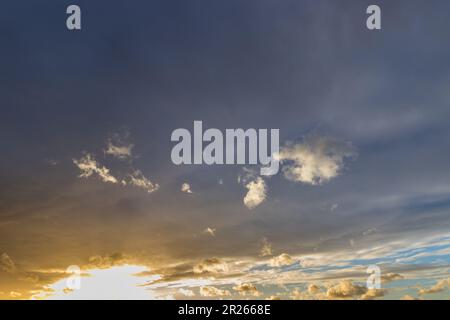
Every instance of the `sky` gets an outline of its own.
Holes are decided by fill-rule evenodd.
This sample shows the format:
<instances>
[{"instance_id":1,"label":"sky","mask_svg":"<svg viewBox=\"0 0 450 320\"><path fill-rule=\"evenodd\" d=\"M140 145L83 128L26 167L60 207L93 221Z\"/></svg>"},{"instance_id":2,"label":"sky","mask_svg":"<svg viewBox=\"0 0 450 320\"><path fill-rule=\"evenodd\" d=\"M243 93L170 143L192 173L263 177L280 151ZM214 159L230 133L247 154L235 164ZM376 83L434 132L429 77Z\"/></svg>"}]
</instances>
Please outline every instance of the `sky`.
<instances>
[{"instance_id":1,"label":"sky","mask_svg":"<svg viewBox=\"0 0 450 320\"><path fill-rule=\"evenodd\" d=\"M168 1L16 1L4 1L0 16L0 299L450 299L450 126L450 59L450 2L443 0L428 2L416 0L376 1L382 11L382 30L366 29L366 8L375 1L288 0ZM171 133L179 127L192 131L194 120L202 121L204 128L280 129L280 173L261 177L258 165L175 165L171 159ZM70 31L66 28L66 7L75 3L81 7L82 30ZM380 289L367 288L368 267L379 267ZM71 287L74 274L70 266L77 266L79 286Z\"/></svg>"}]
</instances>

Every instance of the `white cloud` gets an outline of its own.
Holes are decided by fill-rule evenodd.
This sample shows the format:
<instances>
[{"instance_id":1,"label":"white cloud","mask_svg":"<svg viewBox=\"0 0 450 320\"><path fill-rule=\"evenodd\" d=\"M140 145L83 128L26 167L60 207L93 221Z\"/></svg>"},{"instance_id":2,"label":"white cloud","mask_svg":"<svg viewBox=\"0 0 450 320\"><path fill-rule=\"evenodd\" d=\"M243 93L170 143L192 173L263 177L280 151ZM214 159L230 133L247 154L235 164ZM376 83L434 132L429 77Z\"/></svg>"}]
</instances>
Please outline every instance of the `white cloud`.
<instances>
[{"instance_id":1,"label":"white cloud","mask_svg":"<svg viewBox=\"0 0 450 320\"><path fill-rule=\"evenodd\" d=\"M135 170L135 171L127 176L128 180L122 180L122 184L126 185L130 185L141 188L145 189L149 193L151 193L159 189L159 185L156 183L154 183L144 176L142 172L139 170Z\"/></svg>"},{"instance_id":2,"label":"white cloud","mask_svg":"<svg viewBox=\"0 0 450 320\"><path fill-rule=\"evenodd\" d=\"M246 208L252 209L258 206L266 199L267 195L267 187L265 182L261 177L257 177L255 180L251 181L245 185L248 191L243 200L244 204L248 207Z\"/></svg>"},{"instance_id":3,"label":"white cloud","mask_svg":"<svg viewBox=\"0 0 450 320\"><path fill-rule=\"evenodd\" d=\"M216 229L214 228L207 227L207 228L203 230L204 235L205 234L209 234L209 235L214 237L215 235Z\"/></svg>"},{"instance_id":4,"label":"white cloud","mask_svg":"<svg viewBox=\"0 0 450 320\"><path fill-rule=\"evenodd\" d=\"M195 294L192 290L180 288L179 290L178 290L180 294L187 297L191 297L195 296Z\"/></svg>"},{"instance_id":5,"label":"white cloud","mask_svg":"<svg viewBox=\"0 0 450 320\"><path fill-rule=\"evenodd\" d=\"M87 154L79 159L73 159L73 163L79 168L81 172L79 176L81 178L87 178L93 175L93 174L97 174L104 182L113 183L118 183L118 181L115 177L110 174L110 170L105 167L100 165L94 158L91 154Z\"/></svg>"},{"instance_id":6,"label":"white cloud","mask_svg":"<svg viewBox=\"0 0 450 320\"><path fill-rule=\"evenodd\" d=\"M291 256L285 253L282 253L282 254L278 256L271 259L269 264L273 267L277 267L294 264L295 260L293 260Z\"/></svg>"},{"instance_id":7,"label":"white cloud","mask_svg":"<svg viewBox=\"0 0 450 320\"><path fill-rule=\"evenodd\" d=\"M181 191L187 193L191 194L194 192L192 192L190 184L186 183L183 183L181 187Z\"/></svg>"},{"instance_id":8,"label":"white cloud","mask_svg":"<svg viewBox=\"0 0 450 320\"><path fill-rule=\"evenodd\" d=\"M282 163L284 176L289 180L314 185L318 185L327 182L333 178L338 176L344 165L344 159L355 156L355 153L351 145L347 143L342 143L336 140L326 137L311 136L304 139L303 143L295 144L288 144L280 150L279 157Z\"/></svg>"}]
</instances>

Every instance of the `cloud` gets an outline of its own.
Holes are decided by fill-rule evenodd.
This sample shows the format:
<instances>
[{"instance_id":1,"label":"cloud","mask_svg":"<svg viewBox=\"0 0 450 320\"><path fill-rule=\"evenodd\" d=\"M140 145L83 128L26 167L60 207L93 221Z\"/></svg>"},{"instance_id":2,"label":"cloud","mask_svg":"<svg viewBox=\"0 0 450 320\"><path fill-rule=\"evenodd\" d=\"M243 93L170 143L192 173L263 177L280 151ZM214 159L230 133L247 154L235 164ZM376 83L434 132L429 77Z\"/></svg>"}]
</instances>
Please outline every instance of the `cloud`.
<instances>
[{"instance_id":1,"label":"cloud","mask_svg":"<svg viewBox=\"0 0 450 320\"><path fill-rule=\"evenodd\" d=\"M450 279L443 279L439 281L435 284L435 285L428 289L420 289L418 293L421 295L426 294L438 293L443 291L447 288L450 287Z\"/></svg>"},{"instance_id":2,"label":"cloud","mask_svg":"<svg viewBox=\"0 0 450 320\"><path fill-rule=\"evenodd\" d=\"M368 289L365 294L364 293L361 297L362 300L372 300L376 298L383 297L387 292L387 290L385 289Z\"/></svg>"},{"instance_id":3,"label":"cloud","mask_svg":"<svg viewBox=\"0 0 450 320\"><path fill-rule=\"evenodd\" d=\"M365 287L353 284L352 281L348 280L344 280L339 283L339 284L329 287L327 291L327 297L333 299L341 299L352 298L364 295L367 292L367 288Z\"/></svg>"},{"instance_id":4,"label":"cloud","mask_svg":"<svg viewBox=\"0 0 450 320\"><path fill-rule=\"evenodd\" d=\"M93 174L97 174L104 182L113 183L118 183L118 181L115 177L110 174L110 170L105 167L100 165L94 158L91 154L87 154L79 159L73 159L73 163L79 168L81 172L79 176L81 178L87 178L93 175Z\"/></svg>"},{"instance_id":5,"label":"cloud","mask_svg":"<svg viewBox=\"0 0 450 320\"><path fill-rule=\"evenodd\" d=\"M131 159L132 157L132 150L134 145L128 141L129 135L128 131L123 132L125 133L119 134L114 134L108 141L106 150L104 150L105 154L110 155L118 159L122 160Z\"/></svg>"},{"instance_id":6,"label":"cloud","mask_svg":"<svg viewBox=\"0 0 450 320\"><path fill-rule=\"evenodd\" d=\"M7 253L2 253L2 254L0 257L0 271L8 273L12 273L16 272L17 269L14 262L13 261L9 256Z\"/></svg>"},{"instance_id":7,"label":"cloud","mask_svg":"<svg viewBox=\"0 0 450 320\"><path fill-rule=\"evenodd\" d=\"M402 297L401 300L424 300L421 298L414 297L410 295L406 295Z\"/></svg>"},{"instance_id":8,"label":"cloud","mask_svg":"<svg viewBox=\"0 0 450 320\"><path fill-rule=\"evenodd\" d=\"M89 261L88 266L90 268L98 268L102 269L109 268L113 266L120 265L126 263L126 258L123 254L118 252L119 253L114 253L110 255L96 255L89 257Z\"/></svg>"},{"instance_id":9,"label":"cloud","mask_svg":"<svg viewBox=\"0 0 450 320\"><path fill-rule=\"evenodd\" d=\"M262 246L260 250L260 256L264 257L267 256L271 256L272 254L272 246L265 237L264 239L263 237L262 242Z\"/></svg>"},{"instance_id":10,"label":"cloud","mask_svg":"<svg viewBox=\"0 0 450 320\"><path fill-rule=\"evenodd\" d=\"M208 259L205 259L193 267L193 272L196 273L222 273L227 272L229 268L227 263L217 258L212 258Z\"/></svg>"},{"instance_id":11,"label":"cloud","mask_svg":"<svg viewBox=\"0 0 450 320\"><path fill-rule=\"evenodd\" d=\"M320 287L314 284L310 284L308 287L308 293L312 294L316 294L320 291Z\"/></svg>"},{"instance_id":12,"label":"cloud","mask_svg":"<svg viewBox=\"0 0 450 320\"><path fill-rule=\"evenodd\" d=\"M200 295L203 296L207 297L224 296L231 296L231 295L230 291L226 290L219 289L215 287L211 286L203 286L201 287L200 288Z\"/></svg>"},{"instance_id":13,"label":"cloud","mask_svg":"<svg viewBox=\"0 0 450 320\"><path fill-rule=\"evenodd\" d=\"M275 295L272 295L268 297L264 300L281 300L281 299L280 297Z\"/></svg>"},{"instance_id":14,"label":"cloud","mask_svg":"<svg viewBox=\"0 0 450 320\"><path fill-rule=\"evenodd\" d=\"M247 296L253 296L257 297L261 295L261 294L258 290L253 284L249 283L243 283L233 287L233 290L237 291L240 295Z\"/></svg>"},{"instance_id":15,"label":"cloud","mask_svg":"<svg viewBox=\"0 0 450 320\"><path fill-rule=\"evenodd\" d=\"M183 183L181 187L181 191L187 193L191 194L193 193L191 189L191 187L189 183Z\"/></svg>"},{"instance_id":16,"label":"cloud","mask_svg":"<svg viewBox=\"0 0 450 320\"><path fill-rule=\"evenodd\" d=\"M245 185L248 191L243 200L244 204L248 207L246 208L253 209L258 206L266 199L267 193L267 189L266 185L264 181L261 177L257 177L254 181L251 181Z\"/></svg>"},{"instance_id":17,"label":"cloud","mask_svg":"<svg viewBox=\"0 0 450 320\"><path fill-rule=\"evenodd\" d=\"M159 185L156 183L154 183L144 176L142 172L139 170L135 170L135 171L127 176L128 180L122 180L122 184L125 185L130 185L147 190L148 193L151 193L159 189Z\"/></svg>"},{"instance_id":18,"label":"cloud","mask_svg":"<svg viewBox=\"0 0 450 320\"><path fill-rule=\"evenodd\" d=\"M207 234L214 237L215 235L216 229L214 228L207 227L207 228L203 230L203 234Z\"/></svg>"},{"instance_id":19,"label":"cloud","mask_svg":"<svg viewBox=\"0 0 450 320\"><path fill-rule=\"evenodd\" d=\"M289 180L314 185L319 185L324 183L339 175L344 165L344 159L352 157L356 154L351 145L327 137L309 136L302 143L294 144L290 143L280 150L279 158L282 163L284 176Z\"/></svg>"},{"instance_id":20,"label":"cloud","mask_svg":"<svg viewBox=\"0 0 450 320\"><path fill-rule=\"evenodd\" d=\"M401 275L397 273L387 273L389 274L382 275L381 278L382 281L387 283L388 282L404 279L405 278Z\"/></svg>"},{"instance_id":21,"label":"cloud","mask_svg":"<svg viewBox=\"0 0 450 320\"><path fill-rule=\"evenodd\" d=\"M177 291L182 295L187 297L191 297L195 296L195 294L192 290L181 288Z\"/></svg>"},{"instance_id":22,"label":"cloud","mask_svg":"<svg viewBox=\"0 0 450 320\"><path fill-rule=\"evenodd\" d=\"M105 150L105 154L110 155L118 159L123 160L128 159L132 157L132 150L133 146L132 144L128 145L115 145L112 141L108 141L107 149Z\"/></svg>"},{"instance_id":23,"label":"cloud","mask_svg":"<svg viewBox=\"0 0 450 320\"><path fill-rule=\"evenodd\" d=\"M295 262L290 255L286 253L282 253L282 254L278 256L271 259L269 263L271 267L278 267L282 266L289 265L293 264Z\"/></svg>"}]
</instances>

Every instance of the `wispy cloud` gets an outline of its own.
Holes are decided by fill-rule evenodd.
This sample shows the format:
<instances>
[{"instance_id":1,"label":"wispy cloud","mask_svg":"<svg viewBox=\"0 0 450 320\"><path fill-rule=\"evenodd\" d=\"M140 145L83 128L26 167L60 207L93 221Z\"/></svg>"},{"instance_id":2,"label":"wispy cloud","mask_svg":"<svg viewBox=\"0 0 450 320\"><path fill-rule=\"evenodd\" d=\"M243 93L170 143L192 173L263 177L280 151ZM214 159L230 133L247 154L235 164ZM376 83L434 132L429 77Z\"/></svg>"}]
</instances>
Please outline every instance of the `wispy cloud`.
<instances>
[{"instance_id":1,"label":"wispy cloud","mask_svg":"<svg viewBox=\"0 0 450 320\"><path fill-rule=\"evenodd\" d=\"M135 170L130 174L128 174L126 178L122 180L122 184L125 185L129 185L144 189L149 193L151 193L159 189L159 184L155 183L154 183L144 176L142 172L139 170Z\"/></svg>"},{"instance_id":2,"label":"wispy cloud","mask_svg":"<svg viewBox=\"0 0 450 320\"><path fill-rule=\"evenodd\" d=\"M88 153L79 159L73 159L73 163L78 167L81 172L79 176L81 178L87 178L95 174L100 177L102 181L110 183L118 183L118 180L111 174L109 169L99 164L92 155Z\"/></svg>"}]
</instances>

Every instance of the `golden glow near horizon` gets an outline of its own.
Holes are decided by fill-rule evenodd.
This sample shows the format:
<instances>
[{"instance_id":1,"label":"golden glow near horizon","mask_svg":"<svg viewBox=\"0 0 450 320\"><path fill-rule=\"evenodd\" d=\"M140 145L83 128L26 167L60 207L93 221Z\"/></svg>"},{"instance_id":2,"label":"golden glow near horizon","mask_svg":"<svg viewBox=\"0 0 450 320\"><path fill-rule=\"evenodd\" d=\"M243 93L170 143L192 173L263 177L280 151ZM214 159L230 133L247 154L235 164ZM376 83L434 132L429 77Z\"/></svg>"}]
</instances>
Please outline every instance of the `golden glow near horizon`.
<instances>
[{"instance_id":1,"label":"golden glow near horizon","mask_svg":"<svg viewBox=\"0 0 450 320\"><path fill-rule=\"evenodd\" d=\"M67 282L69 277L60 280L48 286L45 291L33 297L34 299L65 300L82 300L87 299L104 300L108 299L115 300L143 300L155 298L151 291L142 285L149 281L156 280L161 277L157 275L143 278L137 274L148 271L148 267L133 265L123 265L121 266L116 266L106 269L92 269L84 271L81 277L80 288L72 290L68 288Z\"/></svg>"}]
</instances>

